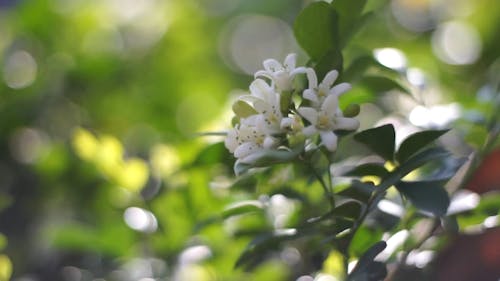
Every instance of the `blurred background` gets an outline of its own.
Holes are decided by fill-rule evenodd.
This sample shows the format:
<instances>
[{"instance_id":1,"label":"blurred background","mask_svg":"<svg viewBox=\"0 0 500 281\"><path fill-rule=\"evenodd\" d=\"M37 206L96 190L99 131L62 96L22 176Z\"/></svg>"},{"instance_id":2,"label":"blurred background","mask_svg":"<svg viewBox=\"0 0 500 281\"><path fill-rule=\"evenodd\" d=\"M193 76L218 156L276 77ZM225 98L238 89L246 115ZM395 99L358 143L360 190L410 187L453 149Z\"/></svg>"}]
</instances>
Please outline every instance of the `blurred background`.
<instances>
[{"instance_id":1,"label":"blurred background","mask_svg":"<svg viewBox=\"0 0 500 281\"><path fill-rule=\"evenodd\" d=\"M237 234L241 224L274 226L297 210L295 202L280 194L268 196L244 188L232 189L232 159L215 137L198 137L199 132L222 131L230 126L232 100L247 89L264 58L275 58L281 61L289 53L298 52L300 65L308 60L295 41L292 28L294 18L309 1L297 0L86 0L0 0L0 280L34 281L41 280L139 280L313 280L312 276L289 270L306 259L294 248L286 248L250 273L232 267L251 237ZM362 103L361 128L367 128L379 122L393 122L400 138L422 128L454 127L442 140L455 154L466 157L486 144L488 153L498 147L498 140L489 138L492 128L498 126L500 63L500 6L496 0L372 0L367 5L376 12L368 25L360 31L345 50L345 65L360 55L372 55L379 63L400 73L419 101L387 93L379 99L360 89L353 88L352 101ZM472 213L461 222L457 243L465 244L473 228L476 241L480 235L489 235L487 245L500 245L499 231L487 233L486 229L498 229L498 194L486 213ZM260 199L270 206L264 218L242 221L231 218L201 227L201 223L214 218L231 203ZM498 151L477 158L478 163L490 159L482 167L482 176L468 175L472 179L467 186L475 194L492 194L500 187ZM476 260L487 259L479 268L446 280L492 280L491 276L499 277L500 250L477 252ZM451 259L444 259L442 272L456 266ZM485 274L485 279L460 279L478 272ZM471 250L466 250L448 256L470 255ZM326 275L315 278L322 281L335 280Z\"/></svg>"}]
</instances>

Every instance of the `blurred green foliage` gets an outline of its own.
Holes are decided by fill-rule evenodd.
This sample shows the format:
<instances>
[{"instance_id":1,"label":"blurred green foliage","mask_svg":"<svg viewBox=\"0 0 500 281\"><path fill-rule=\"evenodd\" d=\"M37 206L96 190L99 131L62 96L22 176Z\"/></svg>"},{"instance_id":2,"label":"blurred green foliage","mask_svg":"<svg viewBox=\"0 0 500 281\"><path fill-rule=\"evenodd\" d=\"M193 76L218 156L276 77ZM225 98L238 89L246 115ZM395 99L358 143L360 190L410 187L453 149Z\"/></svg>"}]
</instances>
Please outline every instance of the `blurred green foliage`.
<instances>
[{"instance_id":1,"label":"blurred green foliage","mask_svg":"<svg viewBox=\"0 0 500 281\"><path fill-rule=\"evenodd\" d=\"M300 232L293 247L280 248L282 241L267 240L259 260L249 256L249 265L259 265L251 271L233 267L244 252L253 250L249 244L256 236L265 239L275 226L280 211L270 212L268 206L275 200L290 210L280 221L281 228L301 223L300 218L319 216L327 210L320 185L305 177L304 167L281 166L261 173L233 177L233 159L221 143L212 143L213 137L198 137L200 131L221 131L230 126L228 102L234 89L247 89L253 70L264 58L298 52L303 62L307 56L292 40L295 18L308 1L155 0L143 1L17 0L0 2L0 225L0 280L77 280L208 280L293 280L302 274L320 271L331 274L340 273L338 252L308 252L307 249L322 249L321 238L303 241ZM408 121L411 109L423 103L429 112L433 106L455 104L460 108L459 116L444 125L455 127L442 141L455 155L464 156L486 145L489 151L498 146L499 140L488 138L498 126L500 54L500 7L494 0L430 1L389 1L369 0L364 10L370 14L362 28L350 18L339 16L341 42L333 42L325 36L325 48L347 44L342 53L325 53L299 38L310 35L310 29L294 31L298 42L308 53L310 48L318 52L312 62L323 59L324 64L315 66L323 73L342 64L345 68L341 78L355 85L352 92L345 96L343 107L360 102L362 129L370 128L381 118L396 124ZM478 34L481 49L475 60L465 64L445 62L438 58L436 29L446 22L467 23ZM392 233L405 229L406 225L391 224L391 217L375 214L368 224L361 227L354 238L352 255L359 257L388 231ZM488 217L498 215L499 195L485 195L479 207L457 218L460 231L479 225ZM373 49L395 47L405 54L410 71L404 73L373 56ZM318 231L339 234L351 222L326 218ZM395 128L414 132L416 128L442 129L432 121ZM428 22L401 22L400 15L412 10ZM367 148L356 145L337 155L340 161ZM361 12L340 2L339 11L354 9L353 15L361 16ZM350 186L342 192L359 192L367 185ZM408 100L392 94L394 89L407 93ZM348 218L357 209L344 208ZM269 29L260 29L257 23L269 24ZM310 208L324 203L322 210ZM399 150L398 159L408 155Z\"/></svg>"}]
</instances>

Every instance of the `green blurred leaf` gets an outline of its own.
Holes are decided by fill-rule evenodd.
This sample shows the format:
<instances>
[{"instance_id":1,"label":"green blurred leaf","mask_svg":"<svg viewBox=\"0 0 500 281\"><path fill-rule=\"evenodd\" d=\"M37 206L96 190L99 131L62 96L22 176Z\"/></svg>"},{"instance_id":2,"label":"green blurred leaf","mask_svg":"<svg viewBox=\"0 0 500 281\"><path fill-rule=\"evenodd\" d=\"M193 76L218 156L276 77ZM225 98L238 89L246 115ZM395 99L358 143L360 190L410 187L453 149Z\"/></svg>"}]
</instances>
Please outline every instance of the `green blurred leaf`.
<instances>
[{"instance_id":1,"label":"green blurred leaf","mask_svg":"<svg viewBox=\"0 0 500 281\"><path fill-rule=\"evenodd\" d=\"M11 261L9 257L5 255L1 254L3 255L0 255L0 281L6 281L10 280L13 270L13 266Z\"/></svg>"},{"instance_id":2,"label":"green blurred leaf","mask_svg":"<svg viewBox=\"0 0 500 281\"><path fill-rule=\"evenodd\" d=\"M380 76L364 76L359 83L361 86L366 88L376 93L382 93L387 92L393 90L397 90L406 94L411 94L410 90L400 84L396 81L386 77Z\"/></svg>"},{"instance_id":3,"label":"green blurred leaf","mask_svg":"<svg viewBox=\"0 0 500 281\"><path fill-rule=\"evenodd\" d=\"M333 49L335 50L328 51L325 55L321 57L318 62L314 67L315 70L319 79L322 79L327 73L333 69L338 70L339 74L340 75L341 75L343 68L343 58L342 54L339 49Z\"/></svg>"},{"instance_id":4,"label":"green blurred leaf","mask_svg":"<svg viewBox=\"0 0 500 281\"><path fill-rule=\"evenodd\" d=\"M347 279L349 281L371 281L382 280L387 274L386 266L382 263L374 261L375 257L385 249L387 245L385 241L380 241L375 244L363 254L358 261L355 267L349 275Z\"/></svg>"},{"instance_id":5,"label":"green blurred leaf","mask_svg":"<svg viewBox=\"0 0 500 281\"><path fill-rule=\"evenodd\" d=\"M356 176L360 177L367 176L377 176L382 178L386 176L389 173L382 163L366 163L361 165L360 165L349 171L344 175L349 176Z\"/></svg>"},{"instance_id":6,"label":"green blurred leaf","mask_svg":"<svg viewBox=\"0 0 500 281\"><path fill-rule=\"evenodd\" d=\"M254 200L245 200L247 201L242 201L237 203L234 205L227 208L222 211L221 216L224 219L226 219L233 216L240 215L253 212L262 211L262 204L260 201Z\"/></svg>"},{"instance_id":7,"label":"green blurred leaf","mask_svg":"<svg viewBox=\"0 0 500 281\"><path fill-rule=\"evenodd\" d=\"M442 186L447 182L443 181L428 181L408 182L400 181L395 187L410 200L414 206L423 211L434 215L435 216L444 216L448 208L450 201L448 194Z\"/></svg>"},{"instance_id":8,"label":"green blurred leaf","mask_svg":"<svg viewBox=\"0 0 500 281\"><path fill-rule=\"evenodd\" d=\"M338 41L338 17L336 12L330 5L325 2L314 2L301 11L294 23L294 33L298 43L309 55L313 61L320 61L328 52L337 51Z\"/></svg>"},{"instance_id":9,"label":"green blurred leaf","mask_svg":"<svg viewBox=\"0 0 500 281\"><path fill-rule=\"evenodd\" d=\"M226 148L223 142L218 142L220 143L211 144L205 147L200 151L191 165L193 166L197 166L212 165L216 164L225 163L232 161L232 156Z\"/></svg>"},{"instance_id":10,"label":"green blurred leaf","mask_svg":"<svg viewBox=\"0 0 500 281\"><path fill-rule=\"evenodd\" d=\"M423 131L415 133L407 137L401 144L396 154L396 160L401 163L406 161L410 157L423 148L450 130L426 130L428 131Z\"/></svg>"},{"instance_id":11,"label":"green blurred leaf","mask_svg":"<svg viewBox=\"0 0 500 281\"><path fill-rule=\"evenodd\" d=\"M257 236L249 243L241 255L236 262L234 266L236 268L244 266L248 268L252 267L259 263L263 261L262 258L268 250L276 249L285 241L295 239L306 233L301 233L294 229L290 229L289 231L276 232L270 233L264 233Z\"/></svg>"},{"instance_id":12,"label":"green blurred leaf","mask_svg":"<svg viewBox=\"0 0 500 281\"><path fill-rule=\"evenodd\" d=\"M6 247L7 243L7 239L1 232L0 235L0 251L4 249Z\"/></svg>"},{"instance_id":13,"label":"green blurred leaf","mask_svg":"<svg viewBox=\"0 0 500 281\"><path fill-rule=\"evenodd\" d=\"M372 184L365 183L357 180L353 180L349 188L345 189L338 193L340 195L344 196L358 200L362 202L367 202L375 188L376 187Z\"/></svg>"},{"instance_id":14,"label":"green blurred leaf","mask_svg":"<svg viewBox=\"0 0 500 281\"><path fill-rule=\"evenodd\" d=\"M362 209L362 205L358 201L350 200L335 207L333 211L332 210L333 215L341 217L343 217L355 220L359 217Z\"/></svg>"},{"instance_id":15,"label":"green blurred leaf","mask_svg":"<svg viewBox=\"0 0 500 281\"><path fill-rule=\"evenodd\" d=\"M360 16L367 1L365 0L336 0L332 1L331 5L337 12L339 16L339 35L342 46L345 46L350 38L354 35L356 27L360 25Z\"/></svg>"},{"instance_id":16,"label":"green blurred leaf","mask_svg":"<svg viewBox=\"0 0 500 281\"><path fill-rule=\"evenodd\" d=\"M391 162L393 159L395 143L395 133L394 128L392 124L387 124L379 127L374 128L363 131L358 133L353 136L355 140L364 144L368 146L371 150L385 159Z\"/></svg>"},{"instance_id":17,"label":"green blurred leaf","mask_svg":"<svg viewBox=\"0 0 500 281\"><path fill-rule=\"evenodd\" d=\"M343 109L343 113L344 117L354 117L358 116L360 112L360 108L359 104L350 104L345 108Z\"/></svg>"}]
</instances>

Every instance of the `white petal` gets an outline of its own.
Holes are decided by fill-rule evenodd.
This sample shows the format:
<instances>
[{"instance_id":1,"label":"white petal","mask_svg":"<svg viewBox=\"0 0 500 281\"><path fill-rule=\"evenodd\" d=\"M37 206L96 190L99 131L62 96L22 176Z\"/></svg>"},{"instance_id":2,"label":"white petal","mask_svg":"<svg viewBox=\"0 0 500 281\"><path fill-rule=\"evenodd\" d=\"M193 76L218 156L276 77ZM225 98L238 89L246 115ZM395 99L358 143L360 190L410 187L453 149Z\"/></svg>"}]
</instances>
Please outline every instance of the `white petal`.
<instances>
[{"instance_id":1,"label":"white petal","mask_svg":"<svg viewBox=\"0 0 500 281\"><path fill-rule=\"evenodd\" d=\"M228 131L227 135L224 141L226 149L227 148L232 154L234 151L238 146L239 145L237 139L238 133L236 129L230 129L232 130Z\"/></svg>"},{"instance_id":2,"label":"white petal","mask_svg":"<svg viewBox=\"0 0 500 281\"><path fill-rule=\"evenodd\" d=\"M295 75L300 74L307 73L307 68L305 67L299 67L294 69L289 72L290 78L294 77Z\"/></svg>"},{"instance_id":3,"label":"white petal","mask_svg":"<svg viewBox=\"0 0 500 281\"><path fill-rule=\"evenodd\" d=\"M256 111L260 113L263 113L265 111L266 113L270 111L272 106L262 100L256 100L253 104Z\"/></svg>"},{"instance_id":4,"label":"white petal","mask_svg":"<svg viewBox=\"0 0 500 281\"><path fill-rule=\"evenodd\" d=\"M320 135L322 142L329 151L335 151L337 147L337 136L331 131L320 131Z\"/></svg>"},{"instance_id":5,"label":"white petal","mask_svg":"<svg viewBox=\"0 0 500 281\"><path fill-rule=\"evenodd\" d=\"M318 117L318 113L314 108L308 107L299 107L297 110L300 114L302 116L311 123L311 124L316 125Z\"/></svg>"},{"instance_id":6,"label":"white petal","mask_svg":"<svg viewBox=\"0 0 500 281\"><path fill-rule=\"evenodd\" d=\"M270 73L269 72L269 71L264 70L260 70L258 71L254 74L254 78L263 77L270 79L272 79L272 77Z\"/></svg>"},{"instance_id":7,"label":"white petal","mask_svg":"<svg viewBox=\"0 0 500 281\"><path fill-rule=\"evenodd\" d=\"M284 129L286 128L290 128L292 125L294 121L293 119L294 118L286 117L282 119L280 124L280 128Z\"/></svg>"},{"instance_id":8,"label":"white petal","mask_svg":"<svg viewBox=\"0 0 500 281\"><path fill-rule=\"evenodd\" d=\"M330 94L332 95L336 95L337 97L348 91L352 88L350 84L348 83L342 83L335 86L330 90Z\"/></svg>"},{"instance_id":9,"label":"white petal","mask_svg":"<svg viewBox=\"0 0 500 281\"><path fill-rule=\"evenodd\" d=\"M303 96L304 98L309 100L315 103L315 104L319 102L316 94L315 90L311 89L306 89L305 91L304 89Z\"/></svg>"},{"instance_id":10,"label":"white petal","mask_svg":"<svg viewBox=\"0 0 500 281\"><path fill-rule=\"evenodd\" d=\"M333 115L337 112L338 106L338 97L334 95L328 95L321 106L321 110L325 112L330 116L335 116Z\"/></svg>"},{"instance_id":11,"label":"white petal","mask_svg":"<svg viewBox=\"0 0 500 281\"><path fill-rule=\"evenodd\" d=\"M359 128L359 124L360 125L358 120L354 118L338 117L334 120L336 120L335 125L335 129L344 130L355 130Z\"/></svg>"},{"instance_id":12,"label":"white petal","mask_svg":"<svg viewBox=\"0 0 500 281\"><path fill-rule=\"evenodd\" d=\"M310 125L306 127L302 130L302 131L304 135L309 136L311 136L317 133L318 131L314 125Z\"/></svg>"},{"instance_id":13,"label":"white petal","mask_svg":"<svg viewBox=\"0 0 500 281\"><path fill-rule=\"evenodd\" d=\"M273 72L277 70L282 68L282 66L277 60L273 59L268 59L263 62L264 69L270 72Z\"/></svg>"},{"instance_id":14,"label":"white petal","mask_svg":"<svg viewBox=\"0 0 500 281\"><path fill-rule=\"evenodd\" d=\"M263 143L263 147L266 148L272 148L276 143L276 139L274 139L274 138L270 136L266 136Z\"/></svg>"},{"instance_id":15,"label":"white petal","mask_svg":"<svg viewBox=\"0 0 500 281\"><path fill-rule=\"evenodd\" d=\"M329 88L331 87L337 78L339 73L335 70L331 70L333 71L328 72L323 80L321 84Z\"/></svg>"},{"instance_id":16,"label":"white petal","mask_svg":"<svg viewBox=\"0 0 500 281\"><path fill-rule=\"evenodd\" d=\"M296 54L292 53L288 55L287 56L284 61L284 66L290 70L294 69L296 64Z\"/></svg>"},{"instance_id":17,"label":"white petal","mask_svg":"<svg viewBox=\"0 0 500 281\"><path fill-rule=\"evenodd\" d=\"M267 101L267 97L272 90L271 88L264 80L260 79L255 79L251 84L249 88L250 88L251 94Z\"/></svg>"},{"instance_id":18,"label":"white petal","mask_svg":"<svg viewBox=\"0 0 500 281\"><path fill-rule=\"evenodd\" d=\"M317 78L315 71L311 68L307 68L306 70L306 74L308 81L308 87L309 89L313 89L318 87L318 83Z\"/></svg>"},{"instance_id":19,"label":"white petal","mask_svg":"<svg viewBox=\"0 0 500 281\"><path fill-rule=\"evenodd\" d=\"M242 158L247 156L257 151L259 148L257 144L253 142L246 142L238 146L234 152L234 156L237 158Z\"/></svg>"}]
</instances>

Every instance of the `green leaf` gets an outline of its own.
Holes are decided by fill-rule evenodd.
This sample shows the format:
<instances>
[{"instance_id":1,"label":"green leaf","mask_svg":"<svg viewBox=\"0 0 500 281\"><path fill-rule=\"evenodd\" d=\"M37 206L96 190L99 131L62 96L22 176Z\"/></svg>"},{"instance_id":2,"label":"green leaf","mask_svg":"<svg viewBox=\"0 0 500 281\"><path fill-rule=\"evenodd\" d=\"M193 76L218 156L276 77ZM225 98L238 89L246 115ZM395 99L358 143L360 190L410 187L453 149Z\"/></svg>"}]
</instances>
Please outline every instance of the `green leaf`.
<instances>
[{"instance_id":1,"label":"green leaf","mask_svg":"<svg viewBox=\"0 0 500 281\"><path fill-rule=\"evenodd\" d=\"M367 1L365 0L335 0L330 4L337 12L339 16L339 29L340 39L342 46L345 46L347 42L352 36L354 33L355 26L360 22L360 16Z\"/></svg>"},{"instance_id":2,"label":"green leaf","mask_svg":"<svg viewBox=\"0 0 500 281\"><path fill-rule=\"evenodd\" d=\"M437 148L430 148L419 153L415 155L392 171L385 177L377 187L384 190L396 184L405 176L409 173L427 163L431 161L442 159L450 156L450 153L444 149L439 147Z\"/></svg>"},{"instance_id":3,"label":"green leaf","mask_svg":"<svg viewBox=\"0 0 500 281\"><path fill-rule=\"evenodd\" d=\"M358 200L362 202L367 202L375 188L376 187L372 184L366 183L356 180L351 181L351 186L346 189L345 189L338 193L339 195L344 196Z\"/></svg>"},{"instance_id":4,"label":"green leaf","mask_svg":"<svg viewBox=\"0 0 500 281\"><path fill-rule=\"evenodd\" d=\"M446 181L429 181L407 182L402 181L395 185L397 189L411 201L414 206L423 211L434 215L435 216L444 216L448 208L450 201L448 194L443 187Z\"/></svg>"},{"instance_id":5,"label":"green leaf","mask_svg":"<svg viewBox=\"0 0 500 281\"><path fill-rule=\"evenodd\" d=\"M375 244L363 254L358 261L355 267L349 275L347 279L349 281L370 281L381 280L387 275L387 271L384 264L379 262L374 261L375 257L385 249L387 245L385 241L380 241Z\"/></svg>"},{"instance_id":6,"label":"green leaf","mask_svg":"<svg viewBox=\"0 0 500 281\"><path fill-rule=\"evenodd\" d=\"M242 163L238 160L235 164L234 169L236 175L240 175L246 172L251 168L256 167L267 167L276 164L285 163L295 159L300 152L302 151L302 147L297 148L299 149L288 151L290 150L278 150L264 149L260 151L256 152L252 154L252 158L249 163Z\"/></svg>"},{"instance_id":7,"label":"green leaf","mask_svg":"<svg viewBox=\"0 0 500 281\"><path fill-rule=\"evenodd\" d=\"M450 130L428 130L426 131L418 132L407 137L401 144L396 154L396 160L401 163L406 161L410 157L427 145L429 144Z\"/></svg>"},{"instance_id":8,"label":"green leaf","mask_svg":"<svg viewBox=\"0 0 500 281\"><path fill-rule=\"evenodd\" d=\"M353 136L355 140L364 144L368 146L371 150L387 160L392 161L394 152L395 142L395 133L394 128L392 124L388 124L378 127L374 128L363 131L358 133Z\"/></svg>"},{"instance_id":9,"label":"green leaf","mask_svg":"<svg viewBox=\"0 0 500 281\"><path fill-rule=\"evenodd\" d=\"M336 216L343 217L351 219L356 219L360 216L362 208L362 206L358 201L350 200L340 205L335 207L333 210L333 215Z\"/></svg>"},{"instance_id":10,"label":"green leaf","mask_svg":"<svg viewBox=\"0 0 500 281\"><path fill-rule=\"evenodd\" d=\"M300 232L295 229L288 229L287 231L268 233L264 233L257 236L248 244L246 248L235 263L234 267L236 268L246 265L244 266L250 267L263 261L262 258L266 252L270 250L275 249L282 243L286 241L295 239L304 235L308 232Z\"/></svg>"},{"instance_id":11,"label":"green leaf","mask_svg":"<svg viewBox=\"0 0 500 281\"><path fill-rule=\"evenodd\" d=\"M338 45L338 17L336 12L330 5L325 2L314 2L301 11L294 23L294 33L297 41L302 48L308 53L312 60L317 62L324 57L327 52L337 51Z\"/></svg>"},{"instance_id":12,"label":"green leaf","mask_svg":"<svg viewBox=\"0 0 500 281\"><path fill-rule=\"evenodd\" d=\"M196 157L192 164L193 166L210 165L232 161L232 156L226 148L223 142L213 144L209 145L201 150Z\"/></svg>"},{"instance_id":13,"label":"green leaf","mask_svg":"<svg viewBox=\"0 0 500 281\"><path fill-rule=\"evenodd\" d=\"M366 163L356 167L345 174L347 176L356 176L360 177L367 176L377 176L382 178L386 176L388 173L387 169L385 168L383 164L379 163Z\"/></svg>"},{"instance_id":14,"label":"green leaf","mask_svg":"<svg viewBox=\"0 0 500 281\"><path fill-rule=\"evenodd\" d=\"M241 100L237 100L232 106L232 109L233 111L238 117L243 118L253 115L257 114L257 111L251 106L247 103Z\"/></svg>"},{"instance_id":15,"label":"green leaf","mask_svg":"<svg viewBox=\"0 0 500 281\"><path fill-rule=\"evenodd\" d=\"M224 219L226 219L233 216L240 215L253 212L261 211L262 209L262 204L260 201L254 200L248 200L240 202L236 204L227 208L222 211L221 216Z\"/></svg>"},{"instance_id":16,"label":"green leaf","mask_svg":"<svg viewBox=\"0 0 500 281\"><path fill-rule=\"evenodd\" d=\"M322 79L327 73L333 69L337 70L339 71L339 75L341 75L343 67L343 59L342 54L339 49L334 49L336 50L329 51L322 57L314 67L315 70L317 74L318 79Z\"/></svg>"},{"instance_id":17,"label":"green leaf","mask_svg":"<svg viewBox=\"0 0 500 281\"><path fill-rule=\"evenodd\" d=\"M380 93L387 92L393 90L397 90L407 94L411 94L410 90L403 86L399 83L389 78L381 76L366 76L361 79L360 84L361 86L366 88L376 93Z\"/></svg>"},{"instance_id":18,"label":"green leaf","mask_svg":"<svg viewBox=\"0 0 500 281\"><path fill-rule=\"evenodd\" d=\"M341 23L344 23L345 26L347 22L348 23L353 23L356 19L362 12L367 0L334 0L331 4L334 8L339 14L341 19Z\"/></svg>"}]
</instances>

